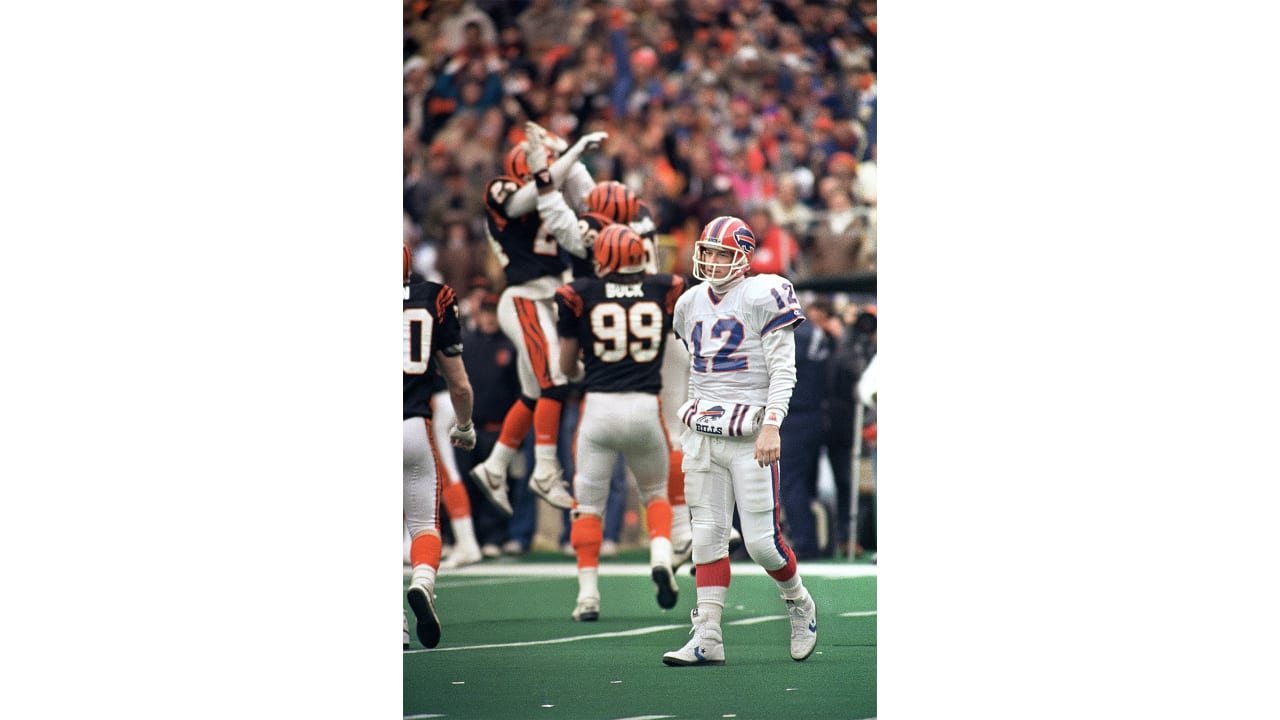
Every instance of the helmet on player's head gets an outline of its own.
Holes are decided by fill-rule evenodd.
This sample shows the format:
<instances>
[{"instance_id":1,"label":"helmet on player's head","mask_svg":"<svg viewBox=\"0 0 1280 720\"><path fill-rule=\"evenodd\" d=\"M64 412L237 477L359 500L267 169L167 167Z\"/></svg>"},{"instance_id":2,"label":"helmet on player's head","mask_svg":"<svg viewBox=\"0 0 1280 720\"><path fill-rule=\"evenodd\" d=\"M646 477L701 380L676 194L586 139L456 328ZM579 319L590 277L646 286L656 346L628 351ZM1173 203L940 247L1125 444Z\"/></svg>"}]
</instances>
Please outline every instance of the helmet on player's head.
<instances>
[{"instance_id":1,"label":"helmet on player's head","mask_svg":"<svg viewBox=\"0 0 1280 720\"><path fill-rule=\"evenodd\" d=\"M408 284L411 270L411 252L406 243L403 246L403 284Z\"/></svg>"},{"instance_id":2,"label":"helmet on player's head","mask_svg":"<svg viewBox=\"0 0 1280 720\"><path fill-rule=\"evenodd\" d=\"M530 181L533 176L530 170L525 153L524 142L516 144L508 153L504 163L505 173L515 179L522 185ZM554 156L550 149L545 149L549 166Z\"/></svg>"},{"instance_id":3,"label":"helmet on player's head","mask_svg":"<svg viewBox=\"0 0 1280 720\"><path fill-rule=\"evenodd\" d=\"M596 276L603 277L612 274L628 274L643 273L646 268L646 254L643 240L635 231L623 224L609 224L597 237L593 248Z\"/></svg>"},{"instance_id":4,"label":"helmet on player's head","mask_svg":"<svg viewBox=\"0 0 1280 720\"><path fill-rule=\"evenodd\" d=\"M592 211L609 217L615 222L624 224L632 222L638 218L640 202L638 196L622 183L617 181L605 181L596 184L588 194L586 198L587 207Z\"/></svg>"},{"instance_id":5,"label":"helmet on player's head","mask_svg":"<svg viewBox=\"0 0 1280 720\"><path fill-rule=\"evenodd\" d=\"M598 213L588 212L578 216L578 228L584 244L589 253L593 251L594 244L600 232L613 223L612 219Z\"/></svg>"},{"instance_id":6,"label":"helmet on player's head","mask_svg":"<svg viewBox=\"0 0 1280 720\"><path fill-rule=\"evenodd\" d=\"M720 289L745 274L756 247L756 241L750 227L740 218L729 216L722 216L714 219L705 226L695 246L693 257L693 274L696 279L705 281L714 289ZM708 252L728 250L733 254L727 261L719 260Z\"/></svg>"}]
</instances>

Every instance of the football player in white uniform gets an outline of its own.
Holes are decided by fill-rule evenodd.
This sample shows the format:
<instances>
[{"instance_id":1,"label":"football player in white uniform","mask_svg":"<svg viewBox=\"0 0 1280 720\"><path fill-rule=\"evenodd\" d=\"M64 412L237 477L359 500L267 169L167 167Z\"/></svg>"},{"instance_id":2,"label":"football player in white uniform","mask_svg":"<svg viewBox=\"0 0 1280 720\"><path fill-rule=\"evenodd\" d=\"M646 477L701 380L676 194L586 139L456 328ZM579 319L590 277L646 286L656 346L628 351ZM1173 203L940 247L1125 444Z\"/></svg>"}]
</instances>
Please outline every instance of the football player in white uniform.
<instances>
[{"instance_id":1,"label":"football player in white uniform","mask_svg":"<svg viewBox=\"0 0 1280 720\"><path fill-rule=\"evenodd\" d=\"M730 579L728 548L735 503L739 514L744 544L751 558L775 580L788 610L791 628L790 655L797 662L810 657L816 645L816 607L799 574L794 555L785 542L778 524L778 464L780 456L779 427L785 418L795 380L795 346L792 329L805 319L790 282L776 275L745 276L757 241L749 227L739 217L721 216L707 224L696 243L693 258L693 276L705 282L686 291L676 303L672 327L690 351L691 365L688 400L681 409L686 499L692 514L693 558L696 568L697 606L692 612L693 636L685 646L662 656L664 664L677 666L725 664L721 619Z\"/></svg>"},{"instance_id":2,"label":"football player in white uniform","mask_svg":"<svg viewBox=\"0 0 1280 720\"><path fill-rule=\"evenodd\" d=\"M409 249L404 246L403 302L403 494L404 520L411 538L412 577L406 599L416 618L416 635L425 648L437 647L441 636L441 626L434 607L435 582L440 564L441 542L439 527L440 488L435 450L430 440L433 431L431 397L434 376L438 373L446 380L454 419L448 435L452 446L467 450L474 448L476 439L472 418L474 396L462 358L461 331L455 292L448 286L428 281L411 282ZM407 615L404 619L405 649L409 646Z\"/></svg>"},{"instance_id":3,"label":"football player in white uniform","mask_svg":"<svg viewBox=\"0 0 1280 720\"><path fill-rule=\"evenodd\" d=\"M610 477L619 455L635 476L649 531L651 576L657 588L657 602L662 609L675 607L678 595L672 564L671 507L667 494L670 448L660 412L661 366L674 304L685 288L684 277L646 272L644 243L638 234L625 225L611 224L598 234L593 250L596 277L578 279L557 290L561 369L572 378L581 375L584 394L575 441L575 500L570 540L577 556L579 588L572 619L585 622L599 619L598 564L603 535L603 518L610 491Z\"/></svg>"},{"instance_id":4,"label":"football player in white uniform","mask_svg":"<svg viewBox=\"0 0 1280 720\"><path fill-rule=\"evenodd\" d=\"M507 285L500 298L497 310L501 328L517 348L521 394L504 419L501 436L488 457L469 473L491 502L508 516L512 514L507 485L508 469L531 426L535 434L535 464L529 479L529 489L557 508L568 510L574 504L556 456L560 416L569 389L558 363L558 340L555 330L555 291L563 282L567 267L560 254L561 249L580 258L587 256L574 207L586 210L583 198L593 183L587 170L577 161L583 152L604 142L607 132L588 133L548 165L549 157L560 142L534 123L526 123L527 139L508 154L507 174L492 180L485 194L486 224L492 249L502 265Z\"/></svg>"}]
</instances>

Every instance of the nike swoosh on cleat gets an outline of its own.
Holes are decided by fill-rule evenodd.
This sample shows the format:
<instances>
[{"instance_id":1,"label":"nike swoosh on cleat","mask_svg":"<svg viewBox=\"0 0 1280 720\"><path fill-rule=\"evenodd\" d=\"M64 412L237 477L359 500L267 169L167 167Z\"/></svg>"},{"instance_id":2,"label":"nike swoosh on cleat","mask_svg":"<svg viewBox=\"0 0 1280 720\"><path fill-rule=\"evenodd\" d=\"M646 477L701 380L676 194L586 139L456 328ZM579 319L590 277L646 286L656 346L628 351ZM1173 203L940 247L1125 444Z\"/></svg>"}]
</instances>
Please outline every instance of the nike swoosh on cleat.
<instances>
[{"instance_id":1,"label":"nike swoosh on cleat","mask_svg":"<svg viewBox=\"0 0 1280 720\"><path fill-rule=\"evenodd\" d=\"M703 655L699 647L695 647L694 652L695 658L699 661L704 661L707 659Z\"/></svg>"},{"instance_id":2,"label":"nike swoosh on cleat","mask_svg":"<svg viewBox=\"0 0 1280 720\"><path fill-rule=\"evenodd\" d=\"M809 631L812 632L816 632L816 621L811 621L811 622L808 627Z\"/></svg>"}]
</instances>

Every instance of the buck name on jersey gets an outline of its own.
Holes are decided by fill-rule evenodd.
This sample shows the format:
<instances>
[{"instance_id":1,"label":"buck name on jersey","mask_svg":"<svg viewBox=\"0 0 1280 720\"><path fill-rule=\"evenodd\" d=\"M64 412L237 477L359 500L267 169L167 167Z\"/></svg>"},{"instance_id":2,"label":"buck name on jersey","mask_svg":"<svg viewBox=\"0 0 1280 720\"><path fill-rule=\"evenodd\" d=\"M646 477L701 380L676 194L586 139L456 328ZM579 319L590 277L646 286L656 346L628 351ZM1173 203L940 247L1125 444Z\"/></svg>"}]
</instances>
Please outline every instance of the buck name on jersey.
<instances>
[{"instance_id":1,"label":"buck name on jersey","mask_svg":"<svg viewBox=\"0 0 1280 720\"><path fill-rule=\"evenodd\" d=\"M673 326L676 334L685 344L691 355L690 398L706 398L721 402L761 406L767 404L769 384L763 337L805 320L791 283L779 275L766 274L744 278L720 297L705 283L694 286L680 297L674 309Z\"/></svg>"},{"instance_id":2,"label":"buck name on jersey","mask_svg":"<svg viewBox=\"0 0 1280 720\"><path fill-rule=\"evenodd\" d=\"M403 369L404 373L403 396L403 419L414 417L432 418L430 401L435 388L435 381L438 371L431 357L438 351L449 357L461 355L463 347L456 295L450 286L428 281L404 285L403 324Z\"/></svg>"},{"instance_id":3,"label":"buck name on jersey","mask_svg":"<svg viewBox=\"0 0 1280 720\"><path fill-rule=\"evenodd\" d=\"M674 306L686 287L684 278L666 273L637 276L633 282L614 282L622 276L613 275L611 280L596 278L581 278L558 289L556 298L559 311L558 332L560 336L577 338L583 353L586 378L583 388L585 392L641 392L657 394L661 389L661 366Z\"/></svg>"},{"instance_id":4,"label":"buck name on jersey","mask_svg":"<svg viewBox=\"0 0 1280 720\"><path fill-rule=\"evenodd\" d=\"M555 236L545 229L538 210L533 210L520 217L511 218L506 214L505 203L508 197L520 188L520 182L509 176L501 176L488 183L484 198L486 209L486 228L488 239L504 270L508 286L518 285L543 276L559 276L567 267L560 254L560 247Z\"/></svg>"}]
</instances>

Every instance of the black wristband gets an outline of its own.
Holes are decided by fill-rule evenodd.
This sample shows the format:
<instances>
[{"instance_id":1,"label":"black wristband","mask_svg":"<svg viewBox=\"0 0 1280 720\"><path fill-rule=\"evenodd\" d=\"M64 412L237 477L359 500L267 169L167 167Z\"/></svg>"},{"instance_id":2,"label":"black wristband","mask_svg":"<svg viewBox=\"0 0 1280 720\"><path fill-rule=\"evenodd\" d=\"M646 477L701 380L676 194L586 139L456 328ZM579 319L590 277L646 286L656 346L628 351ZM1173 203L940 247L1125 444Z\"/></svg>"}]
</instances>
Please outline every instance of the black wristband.
<instances>
[{"instance_id":1,"label":"black wristband","mask_svg":"<svg viewBox=\"0 0 1280 720\"><path fill-rule=\"evenodd\" d=\"M540 190L551 186L552 182L549 170L543 169L534 175L536 187Z\"/></svg>"}]
</instances>

